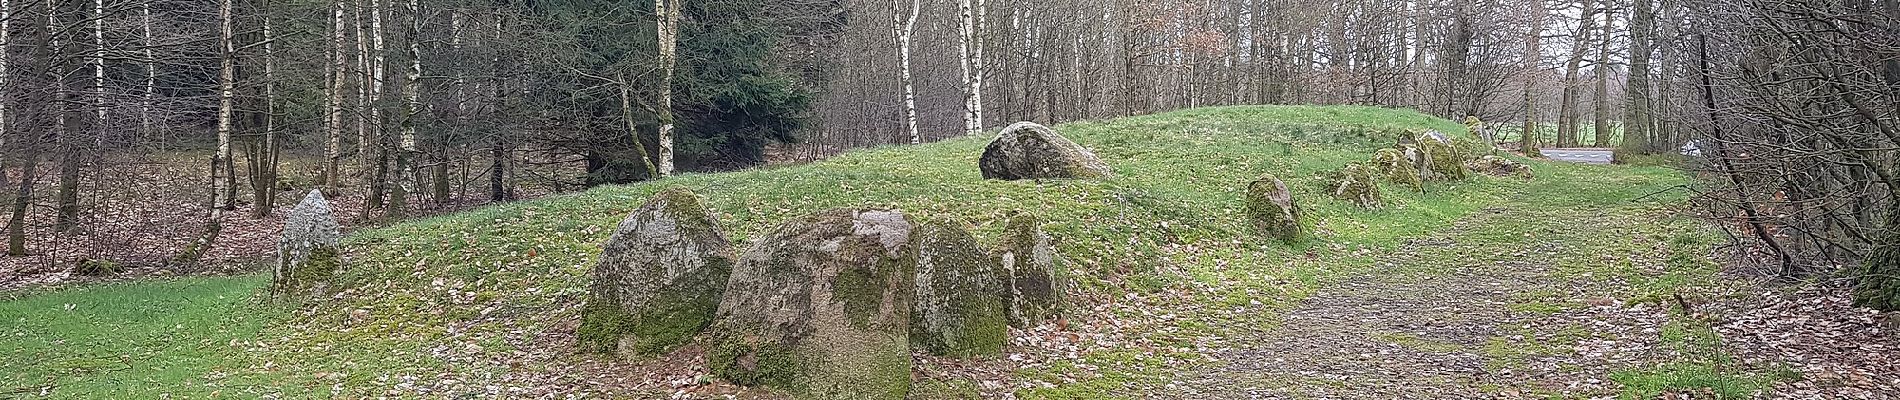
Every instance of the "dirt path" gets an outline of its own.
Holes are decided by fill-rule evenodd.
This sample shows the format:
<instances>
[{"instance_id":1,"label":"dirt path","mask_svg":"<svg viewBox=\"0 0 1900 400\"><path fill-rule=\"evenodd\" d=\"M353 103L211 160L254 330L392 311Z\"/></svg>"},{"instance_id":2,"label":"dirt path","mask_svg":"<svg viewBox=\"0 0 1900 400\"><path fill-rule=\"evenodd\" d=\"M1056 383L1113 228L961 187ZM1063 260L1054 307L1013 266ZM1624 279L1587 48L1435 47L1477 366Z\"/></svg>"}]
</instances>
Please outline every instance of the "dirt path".
<instances>
[{"instance_id":1,"label":"dirt path","mask_svg":"<svg viewBox=\"0 0 1900 400\"><path fill-rule=\"evenodd\" d=\"M1636 218L1599 216L1584 212L1493 208L1430 238L1412 241L1380 261L1378 269L1320 291L1284 315L1278 327L1236 341L1214 369L1184 376L1177 397L1214 399L1358 399L1433 398L1444 399L1613 396L1618 388L1608 380L1611 372L1646 364L1669 354L1656 348L1660 339L1654 327L1662 326L1668 314L1654 307L1628 306L1598 294L1619 283L1567 278L1559 270L1559 260L1623 255L1593 254L1572 244L1623 232L1619 226Z\"/></svg>"}]
</instances>

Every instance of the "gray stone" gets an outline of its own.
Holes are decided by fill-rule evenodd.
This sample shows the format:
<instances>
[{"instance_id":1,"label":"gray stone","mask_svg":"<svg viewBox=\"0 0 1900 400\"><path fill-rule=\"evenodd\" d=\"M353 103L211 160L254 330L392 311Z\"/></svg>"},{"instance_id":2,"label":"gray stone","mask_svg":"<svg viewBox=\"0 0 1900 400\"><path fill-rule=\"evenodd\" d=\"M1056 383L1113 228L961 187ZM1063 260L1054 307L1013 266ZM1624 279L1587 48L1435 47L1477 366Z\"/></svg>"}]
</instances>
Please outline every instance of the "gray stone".
<instances>
[{"instance_id":1,"label":"gray stone","mask_svg":"<svg viewBox=\"0 0 1900 400\"><path fill-rule=\"evenodd\" d=\"M1466 167L1471 170L1490 175L1504 177L1514 177L1526 179L1531 179L1535 176L1530 166L1498 156L1487 155L1467 163Z\"/></svg>"},{"instance_id":2,"label":"gray stone","mask_svg":"<svg viewBox=\"0 0 1900 400\"><path fill-rule=\"evenodd\" d=\"M649 356L666 352L690 340L711 322L724 292L734 260L733 251L718 222L696 194L684 188L670 188L657 194L622 221L604 247L598 263L590 274L592 281L588 302L582 310L582 324L577 331L579 342L586 349L599 352L614 352L631 357Z\"/></svg>"},{"instance_id":3,"label":"gray stone","mask_svg":"<svg viewBox=\"0 0 1900 400\"><path fill-rule=\"evenodd\" d=\"M273 270L272 293L279 296L298 294L307 291L321 291L340 264L339 241L341 236L339 225L328 202L319 190L312 190L289 213L277 247L277 257Z\"/></svg>"},{"instance_id":4,"label":"gray stone","mask_svg":"<svg viewBox=\"0 0 1900 400\"><path fill-rule=\"evenodd\" d=\"M1060 315L1065 302L1067 278L1062 269L1060 257L1056 254L1048 234L1041 229L1041 220L1031 215L1019 213L1008 221L1002 242L997 248L997 255L1006 274L1009 299L1009 318L1011 326L1028 327Z\"/></svg>"},{"instance_id":5,"label":"gray stone","mask_svg":"<svg viewBox=\"0 0 1900 400\"><path fill-rule=\"evenodd\" d=\"M1275 176L1267 174L1249 183L1245 195L1246 210L1249 220L1257 230L1277 240L1284 242L1294 242L1301 234L1301 210L1295 202L1286 184Z\"/></svg>"},{"instance_id":6,"label":"gray stone","mask_svg":"<svg viewBox=\"0 0 1900 400\"><path fill-rule=\"evenodd\" d=\"M947 356L974 356L999 354L1008 336L1007 306L1002 277L1005 273L998 259L990 256L960 222L939 220L924 223L916 232L916 279L911 336L912 344L934 355Z\"/></svg>"},{"instance_id":7,"label":"gray stone","mask_svg":"<svg viewBox=\"0 0 1900 400\"><path fill-rule=\"evenodd\" d=\"M1332 180L1328 185L1329 191L1334 198L1352 203L1362 208L1370 209L1379 208L1382 204L1382 196L1377 181L1377 176L1372 168L1362 164L1354 163L1346 166L1332 175Z\"/></svg>"},{"instance_id":8,"label":"gray stone","mask_svg":"<svg viewBox=\"0 0 1900 400\"><path fill-rule=\"evenodd\" d=\"M1035 123L1023 122L1008 126L985 150L978 164L985 179L1013 180L1034 179L1098 179L1112 176L1112 170L1089 150L1063 137L1052 129Z\"/></svg>"},{"instance_id":9,"label":"gray stone","mask_svg":"<svg viewBox=\"0 0 1900 400\"><path fill-rule=\"evenodd\" d=\"M915 281L912 221L899 211L834 209L788 221L768 232L738 258L712 329L714 340L707 359L714 374L739 385L782 387L800 398L902 399L909 392L911 364L909 333Z\"/></svg>"}]
</instances>

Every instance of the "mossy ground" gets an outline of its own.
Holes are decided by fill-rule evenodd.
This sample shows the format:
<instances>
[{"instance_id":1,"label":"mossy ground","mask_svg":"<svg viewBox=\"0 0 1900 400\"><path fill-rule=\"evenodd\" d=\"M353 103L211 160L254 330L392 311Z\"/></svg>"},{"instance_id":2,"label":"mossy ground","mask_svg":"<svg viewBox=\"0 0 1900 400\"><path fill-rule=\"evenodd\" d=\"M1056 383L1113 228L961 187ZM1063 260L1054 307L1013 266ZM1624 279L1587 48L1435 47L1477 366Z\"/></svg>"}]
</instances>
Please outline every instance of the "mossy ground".
<instances>
[{"instance_id":1,"label":"mossy ground","mask_svg":"<svg viewBox=\"0 0 1900 400\"><path fill-rule=\"evenodd\" d=\"M1344 274L1371 266L1373 255L1506 200L1506 193L1532 183L1479 177L1460 182L1424 184L1424 191L1388 190L1386 209L1364 210L1320 193L1322 173L1364 160L1408 130L1433 129L1463 136L1460 124L1411 111L1358 107L1266 106L1211 108L1057 126L1062 134L1091 149L1117 172L1104 180L996 181L981 179L975 161L992 134L925 145L853 152L819 163L718 174L686 174L657 183L617 186L411 221L354 233L343 244L351 263L333 279L341 296L292 313L251 312L243 302L268 280L255 277L186 279L76 288L15 298L0 304L0 320L29 322L7 327L0 348L12 359L41 359L49 362L0 367L0 381L57 383L53 398L234 396L249 397L480 396L481 387L525 375L562 373L555 365L516 365L522 352L572 352L544 347L537 334L573 329L587 290L586 271L615 224L642 201L664 187L683 186L699 192L739 242L793 217L832 208L887 204L919 217L949 216L972 222L978 238L994 244L1010 212L1026 212L1045 219L1077 287L1089 299L1136 297L1149 299L1087 318L1138 318L1142 310L1171 310L1177 318L1166 326L1143 326L1143 345L1128 343L1015 372L1018 379L1065 382L1057 387L1020 390L1021 398L1113 398L1134 396L1127 388L1166 384L1169 370L1190 367L1203 358L1190 347L1197 338L1271 325L1270 316ZM1554 182L1576 182L1570 186L1537 186L1547 207L1588 207L1635 198L1675 175L1666 169L1592 169L1538 164ZM1252 226L1241 217L1245 183L1266 172L1283 177L1303 204L1311 239L1289 245L1251 242ZM130 314L112 312L131 293L164 293L179 286L194 287L190 298L162 294L128 304L166 304ZM459 383L426 395L416 392L404 377ZM594 355L548 355L560 364L601 362ZM109 330L66 322L105 320L131 327ZM146 354L119 366L116 354Z\"/></svg>"}]
</instances>

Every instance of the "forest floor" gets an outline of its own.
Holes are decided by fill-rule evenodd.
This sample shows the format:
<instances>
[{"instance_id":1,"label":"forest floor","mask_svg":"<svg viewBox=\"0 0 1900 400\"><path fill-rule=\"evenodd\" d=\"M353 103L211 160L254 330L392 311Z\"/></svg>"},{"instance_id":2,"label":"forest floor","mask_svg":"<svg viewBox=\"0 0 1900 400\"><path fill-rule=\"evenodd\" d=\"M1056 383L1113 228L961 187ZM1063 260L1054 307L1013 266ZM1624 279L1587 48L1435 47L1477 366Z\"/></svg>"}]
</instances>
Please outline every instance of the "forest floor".
<instances>
[{"instance_id":1,"label":"forest floor","mask_svg":"<svg viewBox=\"0 0 1900 400\"><path fill-rule=\"evenodd\" d=\"M65 285L185 275L220 275L255 271L273 254L285 216L308 191L317 187L318 156L285 153L280 168L280 187L270 212L260 216L248 186L239 188L235 209L225 213L217 240L198 265L175 265L169 261L206 231L210 193L203 165L211 154L201 151L161 151L153 154L125 155L90 160L81 179L77 228L66 232L55 231L53 205L55 163L42 163L33 206L25 221L28 256L0 257L0 292ZM487 180L482 171L457 170L453 178L456 188L449 201L437 203L419 195L412 202L411 217L447 214L492 203L482 194ZM333 210L345 230L390 223L382 211L366 212L366 191L353 184L327 191ZM84 260L104 260L125 269L119 273L101 276L78 274L74 267ZM526 200L551 193L546 184L518 184L517 196ZM560 176L559 166L543 166L536 176ZM18 167L5 171L10 180L22 176ZM14 192L8 189L0 197L10 205ZM249 179L239 175L240 187ZM360 177L350 176L347 181L361 181ZM470 161L467 165L487 165Z\"/></svg>"},{"instance_id":2,"label":"forest floor","mask_svg":"<svg viewBox=\"0 0 1900 400\"><path fill-rule=\"evenodd\" d=\"M1385 207L1368 211L1325 195L1324 174L1365 158L1405 130L1430 129L1464 135L1458 124L1412 112L1358 107L1286 106L1201 109L1057 127L1115 167L1118 177L1100 181L1001 182L981 179L974 167L988 136L848 153L822 162L718 174L687 174L656 183L608 187L356 230L345 239L344 262L330 296L287 303L259 299L267 275L196 276L0 292L0 398L784 398L777 392L733 387L709 378L695 345L658 359L628 360L576 351L573 335L594 258L618 221L658 189L682 185L703 195L732 238L740 243L790 217L836 207L889 206L917 217L962 219L985 242L997 240L1004 217L1016 210L1043 215L1075 282L1067 318L1012 333L1004 356L965 360L918 356L912 398L1564 398L1688 396L1884 398L1900 387L1890 317L1851 308L1825 286L1767 286L1722 265L1721 234L1689 210L1682 173L1662 167L1595 166L1537 162L1535 180L1479 176L1467 181L1429 184L1421 191L1387 186ZM1255 236L1241 214L1240 187L1265 172L1286 180L1305 212L1309 235L1293 244L1272 243Z\"/></svg>"}]
</instances>

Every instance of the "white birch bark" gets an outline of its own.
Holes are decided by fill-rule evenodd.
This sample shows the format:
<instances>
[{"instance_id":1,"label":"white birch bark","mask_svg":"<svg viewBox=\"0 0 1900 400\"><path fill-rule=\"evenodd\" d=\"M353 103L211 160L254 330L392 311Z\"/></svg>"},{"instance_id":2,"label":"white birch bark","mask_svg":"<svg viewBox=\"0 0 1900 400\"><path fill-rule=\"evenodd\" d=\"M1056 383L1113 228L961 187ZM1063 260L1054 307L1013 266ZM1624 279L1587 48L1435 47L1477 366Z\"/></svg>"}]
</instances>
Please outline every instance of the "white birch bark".
<instances>
[{"instance_id":1,"label":"white birch bark","mask_svg":"<svg viewBox=\"0 0 1900 400\"><path fill-rule=\"evenodd\" d=\"M157 63L153 47L152 17L151 0L142 0L140 4L141 28L142 60L145 74L145 79L140 106L140 136L152 135L155 120L152 114L156 99L156 67Z\"/></svg>"},{"instance_id":2,"label":"white birch bark","mask_svg":"<svg viewBox=\"0 0 1900 400\"><path fill-rule=\"evenodd\" d=\"M228 170L225 166L231 162L231 136L233 129L236 70L233 5L234 0L222 0L220 4L220 34L219 38L220 60L219 87L219 106L216 132L217 140L217 147L213 163L213 189L214 195L211 219L212 224L218 224L222 219L222 212L232 201L228 187L230 181L218 175Z\"/></svg>"},{"instance_id":3,"label":"white birch bark","mask_svg":"<svg viewBox=\"0 0 1900 400\"><path fill-rule=\"evenodd\" d=\"M402 112L404 120L399 140L399 149L404 157L410 157L418 151L415 119L421 109L420 90L420 82L423 71L423 65L420 56L420 32L423 16L419 14L419 0L408 0L407 10L411 15L412 20L408 30L408 54L410 61L403 88L404 103ZM406 165L401 172L406 177L413 176ZM404 179L402 184L409 184L408 179Z\"/></svg>"},{"instance_id":4,"label":"white birch bark","mask_svg":"<svg viewBox=\"0 0 1900 400\"><path fill-rule=\"evenodd\" d=\"M103 140L103 131L107 115L107 105L105 99L105 74L104 65L106 56L105 52L104 31L104 0L94 0L92 11L92 35L93 53L89 63L92 70L91 99L95 116L95 129L100 129L100 134L95 134L95 141Z\"/></svg>"},{"instance_id":5,"label":"white birch bark","mask_svg":"<svg viewBox=\"0 0 1900 400\"><path fill-rule=\"evenodd\" d=\"M677 47L678 25L681 16L679 0L655 0L654 4L657 23L658 49L662 75L657 103L655 110L659 120L659 125L657 141L659 146L658 152L657 177L663 178L672 175L674 171L674 143L675 117L672 110L672 90L677 62Z\"/></svg>"},{"instance_id":6,"label":"white birch bark","mask_svg":"<svg viewBox=\"0 0 1900 400\"><path fill-rule=\"evenodd\" d=\"M958 0L959 22L958 28L959 38L959 67L964 88L964 118L966 135L976 135L980 129L979 122L975 117L978 107L976 103L976 88L973 64L972 43L975 39L975 13L973 9L973 0Z\"/></svg>"},{"instance_id":7,"label":"white birch bark","mask_svg":"<svg viewBox=\"0 0 1900 400\"><path fill-rule=\"evenodd\" d=\"M342 0L332 0L332 10L331 59L326 68L326 74L328 79L326 112L325 116L326 138L321 186L329 187L337 186L341 152L343 100L346 91L345 82L346 61L344 11Z\"/></svg>"},{"instance_id":8,"label":"white birch bark","mask_svg":"<svg viewBox=\"0 0 1900 400\"><path fill-rule=\"evenodd\" d=\"M987 69L985 62L985 42L984 38L987 33L987 0L973 0L976 14L975 19L975 29L971 39L974 43L972 63L973 95L972 105L974 106L973 115L976 130L980 131L985 128L985 110L984 106L985 76Z\"/></svg>"},{"instance_id":9,"label":"white birch bark","mask_svg":"<svg viewBox=\"0 0 1900 400\"><path fill-rule=\"evenodd\" d=\"M921 0L912 0L907 19L899 9L902 0L893 4L893 26L895 42L900 54L900 67L903 89L905 121L911 144L922 144L922 138L918 126L915 95L911 64L912 52L912 39L915 25L921 11Z\"/></svg>"}]
</instances>

